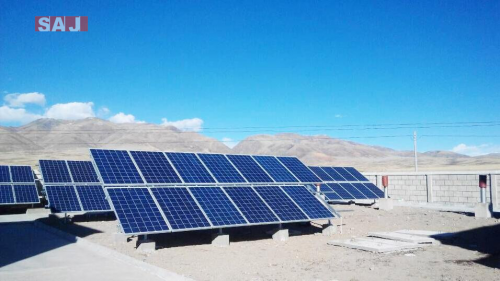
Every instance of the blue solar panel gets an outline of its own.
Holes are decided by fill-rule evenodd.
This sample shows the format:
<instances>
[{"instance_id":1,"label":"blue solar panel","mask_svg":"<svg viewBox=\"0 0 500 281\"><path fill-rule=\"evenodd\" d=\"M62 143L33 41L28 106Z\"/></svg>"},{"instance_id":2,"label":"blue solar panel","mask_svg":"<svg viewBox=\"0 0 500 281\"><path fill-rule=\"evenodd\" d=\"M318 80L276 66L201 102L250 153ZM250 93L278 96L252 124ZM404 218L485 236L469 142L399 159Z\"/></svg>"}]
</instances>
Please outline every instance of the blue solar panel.
<instances>
[{"instance_id":1,"label":"blue solar panel","mask_svg":"<svg viewBox=\"0 0 500 281\"><path fill-rule=\"evenodd\" d=\"M243 175L247 180L249 182L274 182L257 163L251 156L245 155L226 155L229 159Z\"/></svg>"},{"instance_id":2,"label":"blue solar panel","mask_svg":"<svg viewBox=\"0 0 500 281\"><path fill-rule=\"evenodd\" d=\"M295 157L277 157L281 163L282 163L302 182L321 182L321 179L319 178L310 170L299 160Z\"/></svg>"},{"instance_id":3,"label":"blue solar panel","mask_svg":"<svg viewBox=\"0 0 500 281\"><path fill-rule=\"evenodd\" d=\"M173 230L200 228L205 228L211 226L201 210L198 206L195 201L186 188L182 187L173 187L169 188L151 188L153 194L159 204L171 226Z\"/></svg>"},{"instance_id":4,"label":"blue solar panel","mask_svg":"<svg viewBox=\"0 0 500 281\"><path fill-rule=\"evenodd\" d=\"M273 156L252 156L262 167L274 180L276 182L298 182L298 180L288 171L286 167Z\"/></svg>"},{"instance_id":5,"label":"blue solar panel","mask_svg":"<svg viewBox=\"0 0 500 281\"><path fill-rule=\"evenodd\" d=\"M335 192L344 199L346 200L355 199L355 197L353 196L339 184L337 183L333 183L331 184L326 184L330 187L331 187L334 192Z\"/></svg>"},{"instance_id":6,"label":"blue solar panel","mask_svg":"<svg viewBox=\"0 0 500 281\"><path fill-rule=\"evenodd\" d=\"M8 166L0 166L0 182L3 183L9 183L11 182L10 171Z\"/></svg>"},{"instance_id":7,"label":"blue solar panel","mask_svg":"<svg viewBox=\"0 0 500 281\"><path fill-rule=\"evenodd\" d=\"M15 182L23 183L34 182L34 177L33 172L30 166L10 166L11 173L12 177L12 181Z\"/></svg>"},{"instance_id":8,"label":"blue solar panel","mask_svg":"<svg viewBox=\"0 0 500 281\"><path fill-rule=\"evenodd\" d=\"M342 167L333 167L334 170L338 173L344 178L348 181L359 181L353 176L346 170Z\"/></svg>"},{"instance_id":9,"label":"blue solar panel","mask_svg":"<svg viewBox=\"0 0 500 281\"><path fill-rule=\"evenodd\" d=\"M99 179L93 165L91 161L67 161L73 180L76 183L99 183Z\"/></svg>"},{"instance_id":10,"label":"blue solar panel","mask_svg":"<svg viewBox=\"0 0 500 281\"><path fill-rule=\"evenodd\" d=\"M361 183L353 183L351 184L355 186L356 190L357 189L364 195L369 199L376 199L379 197L376 195L369 189L364 185Z\"/></svg>"},{"instance_id":11,"label":"blue solar panel","mask_svg":"<svg viewBox=\"0 0 500 281\"><path fill-rule=\"evenodd\" d=\"M277 215L281 221L297 221L308 220L308 218L295 204L284 192L280 187L276 186L261 186L254 188L265 201Z\"/></svg>"},{"instance_id":12,"label":"blue solar panel","mask_svg":"<svg viewBox=\"0 0 500 281\"><path fill-rule=\"evenodd\" d=\"M43 175L44 183L73 183L65 160L39 160L41 171Z\"/></svg>"},{"instance_id":13,"label":"blue solar panel","mask_svg":"<svg viewBox=\"0 0 500 281\"><path fill-rule=\"evenodd\" d=\"M359 171L352 167L344 167L345 171L346 170L358 180L361 181L369 181L366 177L362 175Z\"/></svg>"},{"instance_id":14,"label":"blue solar panel","mask_svg":"<svg viewBox=\"0 0 500 281\"><path fill-rule=\"evenodd\" d=\"M311 166L309 167L321 180L326 181L333 181L333 177L332 179L325 171L323 171L321 167L317 167Z\"/></svg>"},{"instance_id":15,"label":"blue solar panel","mask_svg":"<svg viewBox=\"0 0 500 281\"><path fill-rule=\"evenodd\" d=\"M166 154L186 184L187 183L215 183L215 181L208 171L203 165L196 155L192 153L181 153L167 152Z\"/></svg>"},{"instance_id":16,"label":"blue solar panel","mask_svg":"<svg viewBox=\"0 0 500 281\"><path fill-rule=\"evenodd\" d=\"M56 213L61 212L73 212L82 210L78 200L77 195L73 186L45 186L45 188L51 210Z\"/></svg>"},{"instance_id":17,"label":"blue solar panel","mask_svg":"<svg viewBox=\"0 0 500 281\"><path fill-rule=\"evenodd\" d=\"M124 232L128 234L136 233L165 232L169 231L169 227L163 218L160 212L147 188L106 188L116 213Z\"/></svg>"},{"instance_id":18,"label":"blue solar panel","mask_svg":"<svg viewBox=\"0 0 500 281\"><path fill-rule=\"evenodd\" d=\"M351 184L349 183L341 183L340 185L351 194L356 198L354 199L367 199L367 197L365 196Z\"/></svg>"},{"instance_id":19,"label":"blue solar panel","mask_svg":"<svg viewBox=\"0 0 500 281\"><path fill-rule=\"evenodd\" d=\"M346 179L342 177L339 173L332 168L330 167L321 167L328 175L336 181L346 181Z\"/></svg>"},{"instance_id":20,"label":"blue solar panel","mask_svg":"<svg viewBox=\"0 0 500 281\"><path fill-rule=\"evenodd\" d=\"M13 184L16 201L16 203L38 203L40 202L37 188L34 184L30 184L28 185L14 185Z\"/></svg>"},{"instance_id":21,"label":"blue solar panel","mask_svg":"<svg viewBox=\"0 0 500 281\"><path fill-rule=\"evenodd\" d=\"M374 193L380 198L384 198L384 192L382 190L372 183L363 183L366 187Z\"/></svg>"},{"instance_id":22,"label":"blue solar panel","mask_svg":"<svg viewBox=\"0 0 500 281\"><path fill-rule=\"evenodd\" d=\"M321 184L320 187L320 192L332 192L333 190L332 188L325 184Z\"/></svg>"},{"instance_id":23,"label":"blue solar panel","mask_svg":"<svg viewBox=\"0 0 500 281\"><path fill-rule=\"evenodd\" d=\"M320 202L318 198L311 193L303 186L282 186L283 189L311 219L318 219L335 218L334 214Z\"/></svg>"},{"instance_id":24,"label":"blue solar panel","mask_svg":"<svg viewBox=\"0 0 500 281\"><path fill-rule=\"evenodd\" d=\"M220 187L191 187L190 190L214 226L235 225L241 225L247 223Z\"/></svg>"},{"instance_id":25,"label":"blue solar panel","mask_svg":"<svg viewBox=\"0 0 500 281\"><path fill-rule=\"evenodd\" d=\"M127 151L117 150L109 150L91 149L91 154L96 164L104 183L107 184L125 184L144 183L141 177Z\"/></svg>"},{"instance_id":26,"label":"blue solar panel","mask_svg":"<svg viewBox=\"0 0 500 281\"><path fill-rule=\"evenodd\" d=\"M141 172L143 176L147 183L183 183L179 177L168 160L162 152L131 151L130 152Z\"/></svg>"},{"instance_id":27,"label":"blue solar panel","mask_svg":"<svg viewBox=\"0 0 500 281\"><path fill-rule=\"evenodd\" d=\"M13 190L11 185L0 185L0 204L11 204L15 203L14 198Z\"/></svg>"},{"instance_id":28,"label":"blue solar panel","mask_svg":"<svg viewBox=\"0 0 500 281\"><path fill-rule=\"evenodd\" d=\"M214 177L216 178L219 183L237 183L246 182L245 180L238 172L225 156L221 154L198 154L198 155L205 165L211 172Z\"/></svg>"},{"instance_id":29,"label":"blue solar panel","mask_svg":"<svg viewBox=\"0 0 500 281\"><path fill-rule=\"evenodd\" d=\"M76 186L77 192L81 202L84 211L107 211L111 210L110 206L107 200L102 186L97 185L95 186Z\"/></svg>"},{"instance_id":30,"label":"blue solar panel","mask_svg":"<svg viewBox=\"0 0 500 281\"><path fill-rule=\"evenodd\" d=\"M335 192L325 192L324 194L326 199L329 201L336 200L343 200L343 198L342 198Z\"/></svg>"},{"instance_id":31,"label":"blue solar panel","mask_svg":"<svg viewBox=\"0 0 500 281\"><path fill-rule=\"evenodd\" d=\"M247 219L251 223L260 223L275 222L279 222L279 220L264 202L258 195L251 187L224 187L225 191L237 206Z\"/></svg>"}]
</instances>

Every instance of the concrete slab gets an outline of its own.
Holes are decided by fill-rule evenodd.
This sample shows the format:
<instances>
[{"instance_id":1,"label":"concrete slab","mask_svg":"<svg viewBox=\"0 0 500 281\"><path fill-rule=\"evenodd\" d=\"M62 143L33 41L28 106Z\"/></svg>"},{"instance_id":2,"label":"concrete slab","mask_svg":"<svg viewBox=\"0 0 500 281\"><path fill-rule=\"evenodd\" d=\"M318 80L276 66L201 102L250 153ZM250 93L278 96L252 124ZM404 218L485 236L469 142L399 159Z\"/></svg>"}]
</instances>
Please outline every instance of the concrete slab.
<instances>
[{"instance_id":1,"label":"concrete slab","mask_svg":"<svg viewBox=\"0 0 500 281\"><path fill-rule=\"evenodd\" d=\"M137 243L137 251L144 253L151 253L155 251L156 249L156 242L152 240L147 239L145 240L138 240Z\"/></svg>"},{"instance_id":2,"label":"concrete slab","mask_svg":"<svg viewBox=\"0 0 500 281\"><path fill-rule=\"evenodd\" d=\"M229 234L222 234L218 233L220 234L213 234L212 237L212 245L218 247L228 247L230 244Z\"/></svg>"},{"instance_id":3,"label":"concrete slab","mask_svg":"<svg viewBox=\"0 0 500 281\"><path fill-rule=\"evenodd\" d=\"M368 236L382 238L391 240L411 243L420 244L439 244L439 241L435 239L428 237L413 235L394 232L370 232Z\"/></svg>"},{"instance_id":4,"label":"concrete slab","mask_svg":"<svg viewBox=\"0 0 500 281\"><path fill-rule=\"evenodd\" d=\"M284 242L288 240L289 238L289 234L288 229L277 229L272 236L273 240L279 242Z\"/></svg>"},{"instance_id":5,"label":"concrete slab","mask_svg":"<svg viewBox=\"0 0 500 281\"><path fill-rule=\"evenodd\" d=\"M399 230L394 232L398 233L411 235L418 236L429 237L437 239L451 239L457 235L454 233L449 233L437 231L416 230L415 230Z\"/></svg>"},{"instance_id":6,"label":"concrete slab","mask_svg":"<svg viewBox=\"0 0 500 281\"><path fill-rule=\"evenodd\" d=\"M341 240L334 240L327 243L329 245L345 247L360 250L378 253L385 253L392 252L405 251L424 247L425 245L411 243L377 238L353 238L355 239Z\"/></svg>"},{"instance_id":7,"label":"concrete slab","mask_svg":"<svg viewBox=\"0 0 500 281\"><path fill-rule=\"evenodd\" d=\"M474 209L475 217L478 218L491 218L492 216L489 203L477 203Z\"/></svg>"},{"instance_id":8,"label":"concrete slab","mask_svg":"<svg viewBox=\"0 0 500 281\"><path fill-rule=\"evenodd\" d=\"M31 222L37 219L47 217L47 215L39 213L35 214L24 214L4 215L0 215L0 223L19 222Z\"/></svg>"},{"instance_id":9,"label":"concrete slab","mask_svg":"<svg viewBox=\"0 0 500 281\"><path fill-rule=\"evenodd\" d=\"M46 217L50 215L51 213L50 209L40 208L35 208L31 209L27 209L26 212L27 215L37 215Z\"/></svg>"},{"instance_id":10,"label":"concrete slab","mask_svg":"<svg viewBox=\"0 0 500 281\"><path fill-rule=\"evenodd\" d=\"M382 198L378 200L378 206L379 210L384 210L388 211L393 209L394 208L394 204L393 199L389 198Z\"/></svg>"},{"instance_id":11,"label":"concrete slab","mask_svg":"<svg viewBox=\"0 0 500 281\"><path fill-rule=\"evenodd\" d=\"M331 236L337 233L337 226L332 224L325 224L327 225L323 225L322 234L326 236Z\"/></svg>"}]
</instances>

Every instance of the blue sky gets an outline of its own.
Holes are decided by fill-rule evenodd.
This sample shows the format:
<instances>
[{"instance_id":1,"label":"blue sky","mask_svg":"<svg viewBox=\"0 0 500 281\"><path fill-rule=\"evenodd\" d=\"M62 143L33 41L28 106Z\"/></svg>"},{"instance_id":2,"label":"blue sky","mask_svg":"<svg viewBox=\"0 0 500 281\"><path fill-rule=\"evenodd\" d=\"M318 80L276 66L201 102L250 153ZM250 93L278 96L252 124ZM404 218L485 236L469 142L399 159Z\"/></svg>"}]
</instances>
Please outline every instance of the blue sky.
<instances>
[{"instance_id":1,"label":"blue sky","mask_svg":"<svg viewBox=\"0 0 500 281\"><path fill-rule=\"evenodd\" d=\"M450 150L459 145L457 151L472 154L500 152L500 16L500 1L332 1L126 1L12 1L0 0L0 89L4 102L0 110L0 125L16 126L39 117L75 119L93 115L119 122L143 121L160 124L166 120L180 127L201 125L209 136L239 140L254 134L287 131L310 135L321 134L399 149L412 149L411 128L380 130L350 130L324 129L309 126L341 126L349 124L380 124L490 121L498 122L487 127L417 128L418 135L466 135L470 137L421 137L418 150ZM35 15L89 16L88 32L74 33L34 32ZM270 127L274 129L233 129L243 127ZM403 137L381 138L388 135L404 135ZM215 131L209 128L234 128ZM27 93L41 93L29 96L19 96ZM302 126L294 128L273 127Z\"/></svg>"}]
</instances>

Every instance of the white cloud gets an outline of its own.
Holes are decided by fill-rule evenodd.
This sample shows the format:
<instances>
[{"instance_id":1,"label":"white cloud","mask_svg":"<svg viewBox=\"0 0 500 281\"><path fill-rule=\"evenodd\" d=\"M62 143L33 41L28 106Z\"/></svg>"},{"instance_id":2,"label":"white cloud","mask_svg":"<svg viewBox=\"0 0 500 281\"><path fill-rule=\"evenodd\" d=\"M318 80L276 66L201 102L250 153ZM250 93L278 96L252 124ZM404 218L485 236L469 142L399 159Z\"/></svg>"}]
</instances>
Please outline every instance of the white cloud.
<instances>
[{"instance_id":1,"label":"white cloud","mask_svg":"<svg viewBox=\"0 0 500 281\"><path fill-rule=\"evenodd\" d=\"M119 113L109 118L109 121L116 123L146 123L143 121L138 121L136 120L134 115L130 114L126 114L122 112Z\"/></svg>"},{"instance_id":2,"label":"white cloud","mask_svg":"<svg viewBox=\"0 0 500 281\"><path fill-rule=\"evenodd\" d=\"M4 100L9 107L25 107L26 104L33 104L41 106L44 106L46 102L45 95L41 93L35 92L31 92L33 93L17 93L9 94L4 97Z\"/></svg>"},{"instance_id":3,"label":"white cloud","mask_svg":"<svg viewBox=\"0 0 500 281\"><path fill-rule=\"evenodd\" d=\"M43 116L27 112L24 108L12 108L4 105L0 107L0 122L18 122L24 124L35 120L43 117Z\"/></svg>"},{"instance_id":4,"label":"white cloud","mask_svg":"<svg viewBox=\"0 0 500 281\"><path fill-rule=\"evenodd\" d=\"M343 118L343 115L339 114L335 114L334 117L337 118Z\"/></svg>"},{"instance_id":5,"label":"white cloud","mask_svg":"<svg viewBox=\"0 0 500 281\"><path fill-rule=\"evenodd\" d=\"M227 137L223 137L225 138L222 138L222 142L227 146L230 148L231 148L235 147L238 143L238 142L233 140L233 139Z\"/></svg>"},{"instance_id":6,"label":"white cloud","mask_svg":"<svg viewBox=\"0 0 500 281\"><path fill-rule=\"evenodd\" d=\"M476 156L488 154L493 153L500 153L500 145L489 144L471 145L467 145L463 143L454 147L452 150L454 152L471 156Z\"/></svg>"},{"instance_id":7,"label":"white cloud","mask_svg":"<svg viewBox=\"0 0 500 281\"><path fill-rule=\"evenodd\" d=\"M102 118L107 117L110 113L111 112L109 108L105 107L101 107L101 109L100 107L97 113L97 116Z\"/></svg>"},{"instance_id":8,"label":"white cloud","mask_svg":"<svg viewBox=\"0 0 500 281\"><path fill-rule=\"evenodd\" d=\"M176 121L168 121L167 118L162 118L162 123L161 125L169 126L173 126L183 131L192 131L197 132L201 131L202 127L204 121L202 119L198 118L185 119Z\"/></svg>"},{"instance_id":9,"label":"white cloud","mask_svg":"<svg viewBox=\"0 0 500 281\"><path fill-rule=\"evenodd\" d=\"M81 103L83 102L69 102L71 103L60 104L56 104L50 107L45 113L44 117L51 118L69 120L75 120L82 119L90 117L95 117L95 114L93 110L93 103L91 102Z\"/></svg>"}]
</instances>

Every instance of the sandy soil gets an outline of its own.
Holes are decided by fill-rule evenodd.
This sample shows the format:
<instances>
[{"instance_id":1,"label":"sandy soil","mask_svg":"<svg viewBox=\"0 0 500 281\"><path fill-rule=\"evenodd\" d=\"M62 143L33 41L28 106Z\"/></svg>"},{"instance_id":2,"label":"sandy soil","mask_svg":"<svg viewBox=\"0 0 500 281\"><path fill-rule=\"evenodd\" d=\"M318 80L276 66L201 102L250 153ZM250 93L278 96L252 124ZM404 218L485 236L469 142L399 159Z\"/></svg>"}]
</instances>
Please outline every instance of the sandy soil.
<instances>
[{"instance_id":1,"label":"sandy soil","mask_svg":"<svg viewBox=\"0 0 500 281\"><path fill-rule=\"evenodd\" d=\"M321 228L316 224L288 225L290 229L301 231L301 235L294 235L285 243L274 242L265 232L269 227L230 229L231 245L226 248L218 248L210 245L211 231L200 231L152 236L160 249L151 254L141 254L135 249L136 237L129 242L116 245L111 234L117 230L116 220L84 222L82 218L75 218L75 224L64 225L53 220L51 224L95 242L136 258L198 280L453 280L500 280L500 219L476 219L468 214L436 211L416 208L398 207L389 212L361 206L338 205L334 207L343 215L343 233L328 237L320 234ZM431 246L411 252L386 254L378 254L326 245L331 239L344 239L363 236L372 231L393 231L401 229L413 229L458 232L457 238L438 246Z\"/></svg>"}]
</instances>

